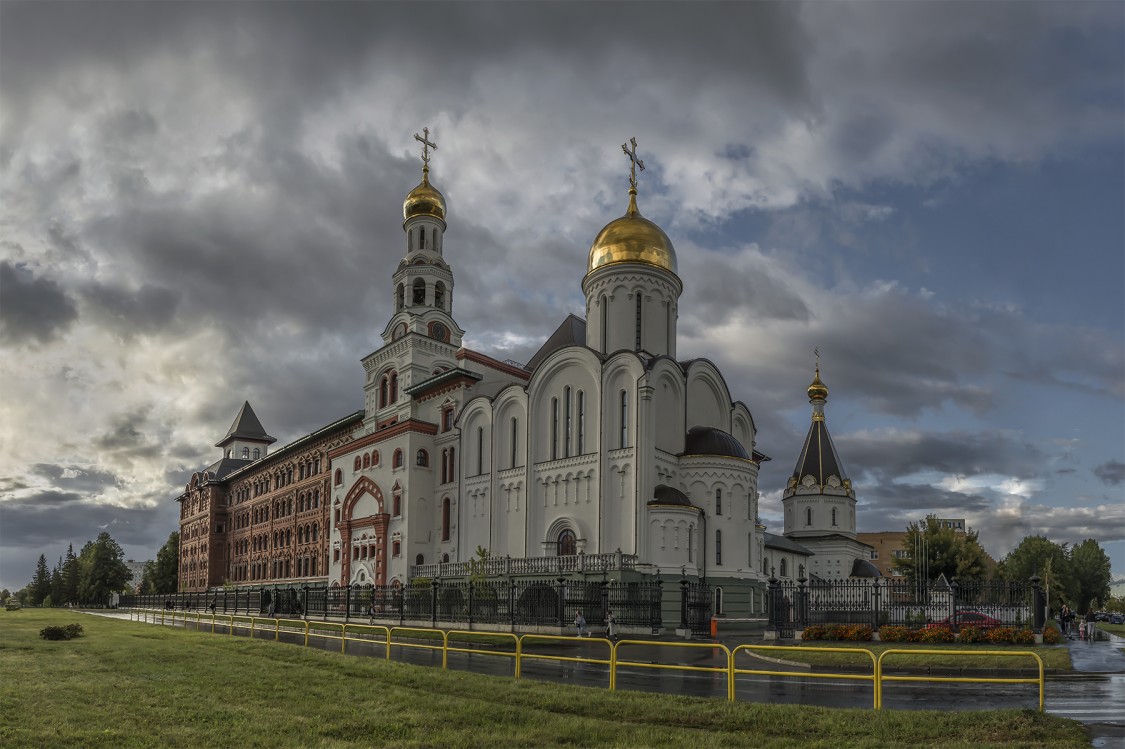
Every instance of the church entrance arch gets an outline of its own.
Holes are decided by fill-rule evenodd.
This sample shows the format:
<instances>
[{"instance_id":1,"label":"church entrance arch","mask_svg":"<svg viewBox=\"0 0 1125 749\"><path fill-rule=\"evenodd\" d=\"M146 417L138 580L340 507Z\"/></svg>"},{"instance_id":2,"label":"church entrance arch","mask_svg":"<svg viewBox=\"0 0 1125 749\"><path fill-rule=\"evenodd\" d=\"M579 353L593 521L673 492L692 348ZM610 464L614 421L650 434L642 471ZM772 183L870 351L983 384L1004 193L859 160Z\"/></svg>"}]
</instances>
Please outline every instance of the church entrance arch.
<instances>
[{"instance_id":1,"label":"church entrance arch","mask_svg":"<svg viewBox=\"0 0 1125 749\"><path fill-rule=\"evenodd\" d=\"M338 527L341 539L342 559L340 584L348 584L353 578L352 562L355 556L352 552L353 539L366 535L363 560L356 560L358 564L366 565L366 569L356 570L363 582L378 585L386 585L387 567L387 533L389 517L384 508L384 496L379 486L368 477L362 476L351 488L344 499Z\"/></svg>"}]
</instances>

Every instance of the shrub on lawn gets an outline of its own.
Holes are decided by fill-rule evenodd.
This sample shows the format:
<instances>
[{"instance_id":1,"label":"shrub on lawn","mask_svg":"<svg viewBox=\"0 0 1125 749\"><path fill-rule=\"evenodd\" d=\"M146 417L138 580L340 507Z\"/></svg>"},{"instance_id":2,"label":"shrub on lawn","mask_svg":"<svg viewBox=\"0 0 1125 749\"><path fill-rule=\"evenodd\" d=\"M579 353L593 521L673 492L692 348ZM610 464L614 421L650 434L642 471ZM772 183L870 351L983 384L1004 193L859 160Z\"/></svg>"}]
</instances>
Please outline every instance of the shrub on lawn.
<instances>
[{"instance_id":1,"label":"shrub on lawn","mask_svg":"<svg viewBox=\"0 0 1125 749\"><path fill-rule=\"evenodd\" d=\"M918 630L914 632L911 641L928 644L945 643L950 643L955 641L955 637L950 627L943 625L931 626Z\"/></svg>"},{"instance_id":2,"label":"shrub on lawn","mask_svg":"<svg viewBox=\"0 0 1125 749\"><path fill-rule=\"evenodd\" d=\"M1043 642L1046 644L1058 644L1061 640L1061 634L1058 628L1051 626L1046 626L1043 631Z\"/></svg>"},{"instance_id":3,"label":"shrub on lawn","mask_svg":"<svg viewBox=\"0 0 1125 749\"><path fill-rule=\"evenodd\" d=\"M1021 628L1016 631L1013 640L1013 644L1026 645L1031 645L1035 644L1035 636L1033 630L1026 628Z\"/></svg>"},{"instance_id":4,"label":"shrub on lawn","mask_svg":"<svg viewBox=\"0 0 1125 749\"><path fill-rule=\"evenodd\" d=\"M75 623L63 626L47 626L40 630L40 637L46 640L67 640L82 636L83 632L82 625Z\"/></svg>"},{"instance_id":5,"label":"shrub on lawn","mask_svg":"<svg viewBox=\"0 0 1125 749\"><path fill-rule=\"evenodd\" d=\"M989 642L996 644L1007 644L1015 642L1016 630L1011 627L999 627L992 629L989 633Z\"/></svg>"},{"instance_id":6,"label":"shrub on lawn","mask_svg":"<svg viewBox=\"0 0 1125 749\"><path fill-rule=\"evenodd\" d=\"M988 632L980 627L971 626L965 626L960 629L960 642L965 643L981 643L990 641Z\"/></svg>"},{"instance_id":7,"label":"shrub on lawn","mask_svg":"<svg viewBox=\"0 0 1125 749\"><path fill-rule=\"evenodd\" d=\"M865 625L855 625L834 624L830 625L810 625L805 628L802 634L802 641L824 640L829 641L870 641L872 634L872 627Z\"/></svg>"},{"instance_id":8,"label":"shrub on lawn","mask_svg":"<svg viewBox=\"0 0 1125 749\"><path fill-rule=\"evenodd\" d=\"M879 628L880 640L887 642L906 642L910 641L912 631L908 628L904 626L886 625Z\"/></svg>"},{"instance_id":9,"label":"shrub on lawn","mask_svg":"<svg viewBox=\"0 0 1125 749\"><path fill-rule=\"evenodd\" d=\"M803 631L801 641L807 641L822 640L826 639L827 629L824 625L808 625Z\"/></svg>"}]
</instances>

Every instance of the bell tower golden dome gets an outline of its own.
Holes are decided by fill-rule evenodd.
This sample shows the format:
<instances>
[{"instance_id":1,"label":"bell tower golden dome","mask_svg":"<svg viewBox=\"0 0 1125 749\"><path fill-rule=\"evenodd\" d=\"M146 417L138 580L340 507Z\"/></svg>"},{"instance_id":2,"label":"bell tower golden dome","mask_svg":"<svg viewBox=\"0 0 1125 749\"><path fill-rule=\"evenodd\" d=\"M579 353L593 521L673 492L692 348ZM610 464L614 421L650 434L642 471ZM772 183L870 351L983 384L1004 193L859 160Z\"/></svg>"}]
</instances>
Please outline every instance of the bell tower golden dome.
<instances>
[{"instance_id":1,"label":"bell tower golden dome","mask_svg":"<svg viewBox=\"0 0 1125 749\"><path fill-rule=\"evenodd\" d=\"M443 195L429 183L429 148L437 149L436 143L430 141L428 128L423 128L423 136L414 135L423 145L423 173L421 182L409 192L403 204L404 222L414 217L421 216L433 217L444 221L446 213L446 204Z\"/></svg>"},{"instance_id":2,"label":"bell tower golden dome","mask_svg":"<svg viewBox=\"0 0 1125 749\"><path fill-rule=\"evenodd\" d=\"M676 255L671 241L660 227L640 214L636 201L637 191L636 171L638 166L643 172L645 163L636 157L636 138L631 139L632 151L623 144L622 148L631 161L629 205L625 215L607 224L598 234L593 243L589 255L588 274L605 265L629 262L649 264L676 274L677 270Z\"/></svg>"}]
</instances>

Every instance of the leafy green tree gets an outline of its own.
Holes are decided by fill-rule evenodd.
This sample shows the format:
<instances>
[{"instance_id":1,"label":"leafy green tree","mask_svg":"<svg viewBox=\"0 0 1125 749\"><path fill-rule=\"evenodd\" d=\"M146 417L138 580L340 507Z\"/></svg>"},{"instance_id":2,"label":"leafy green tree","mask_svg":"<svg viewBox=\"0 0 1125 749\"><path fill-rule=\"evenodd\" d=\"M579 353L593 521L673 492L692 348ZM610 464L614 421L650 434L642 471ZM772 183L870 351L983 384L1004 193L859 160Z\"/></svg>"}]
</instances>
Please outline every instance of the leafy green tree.
<instances>
[{"instance_id":1,"label":"leafy green tree","mask_svg":"<svg viewBox=\"0 0 1125 749\"><path fill-rule=\"evenodd\" d=\"M146 562L143 572L142 583L142 591L151 594L169 594L178 592L179 531L171 533L166 542L158 551L154 562Z\"/></svg>"},{"instance_id":2,"label":"leafy green tree","mask_svg":"<svg viewBox=\"0 0 1125 749\"><path fill-rule=\"evenodd\" d=\"M5 603L8 599L12 597L12 595L8 589L4 588L3 590L0 590L0 604Z\"/></svg>"},{"instance_id":3,"label":"leafy green tree","mask_svg":"<svg viewBox=\"0 0 1125 749\"><path fill-rule=\"evenodd\" d=\"M52 605L60 605L65 602L64 597L64 583L62 573L63 559L60 557L57 564L53 569L51 575L51 588L50 597L52 601Z\"/></svg>"},{"instance_id":4,"label":"leafy green tree","mask_svg":"<svg viewBox=\"0 0 1125 749\"><path fill-rule=\"evenodd\" d=\"M87 603L98 604L107 604L111 594L123 590L130 577L129 571L124 562L124 554L120 546L104 530L95 541L87 544L80 555L81 573L79 584L79 593L82 600Z\"/></svg>"},{"instance_id":5,"label":"leafy green tree","mask_svg":"<svg viewBox=\"0 0 1125 749\"><path fill-rule=\"evenodd\" d=\"M1070 560L1066 544L1058 544L1042 536L1036 535L1024 538L1000 563L1000 575L1005 579L1015 582L1025 582L1033 576L1039 576L1042 580L1042 584L1048 593L1049 605L1053 608L1066 602L1074 607L1075 599L1072 592L1072 579L1070 573Z\"/></svg>"},{"instance_id":6,"label":"leafy green tree","mask_svg":"<svg viewBox=\"0 0 1125 749\"><path fill-rule=\"evenodd\" d=\"M1095 539L1086 539L1070 549L1070 572L1072 580L1071 588L1076 609L1084 612L1089 607L1100 608L1110 595L1110 583L1112 579L1110 558Z\"/></svg>"},{"instance_id":7,"label":"leafy green tree","mask_svg":"<svg viewBox=\"0 0 1125 749\"><path fill-rule=\"evenodd\" d=\"M30 605L40 605L43 601L50 594L51 584L51 576L45 560L45 555L41 554L37 562L36 569L31 582L28 587L30 588L28 597Z\"/></svg>"},{"instance_id":8,"label":"leafy green tree","mask_svg":"<svg viewBox=\"0 0 1125 749\"><path fill-rule=\"evenodd\" d=\"M947 580L955 579L963 581L984 579L988 574L988 557L980 545L976 532L960 533L951 528L943 527L938 518L931 515L925 521L909 524L902 548L903 554L893 560L894 568L913 584L922 578L931 582L944 574Z\"/></svg>"}]
</instances>

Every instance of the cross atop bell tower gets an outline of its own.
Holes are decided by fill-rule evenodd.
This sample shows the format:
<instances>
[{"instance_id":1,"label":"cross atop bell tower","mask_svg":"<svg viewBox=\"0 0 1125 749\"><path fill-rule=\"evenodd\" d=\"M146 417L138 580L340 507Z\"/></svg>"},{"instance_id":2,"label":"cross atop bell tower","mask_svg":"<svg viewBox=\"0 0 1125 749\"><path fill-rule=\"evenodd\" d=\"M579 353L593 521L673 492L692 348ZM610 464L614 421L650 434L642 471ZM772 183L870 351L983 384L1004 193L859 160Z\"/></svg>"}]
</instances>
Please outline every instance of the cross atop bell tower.
<instances>
[{"instance_id":1,"label":"cross atop bell tower","mask_svg":"<svg viewBox=\"0 0 1125 749\"><path fill-rule=\"evenodd\" d=\"M632 146L632 151L624 144L622 144L623 151L631 161L630 174L630 181L631 193L635 193L638 184L636 174L638 166L641 171L645 170L644 162L637 157L637 142L635 137L631 137L630 142Z\"/></svg>"},{"instance_id":2,"label":"cross atop bell tower","mask_svg":"<svg viewBox=\"0 0 1125 749\"><path fill-rule=\"evenodd\" d=\"M428 127L424 127L422 137L415 133L413 138L422 143L422 156L424 172L428 172L429 154L429 149L431 148L436 151L438 147L436 143L429 140L429 134Z\"/></svg>"}]
</instances>

